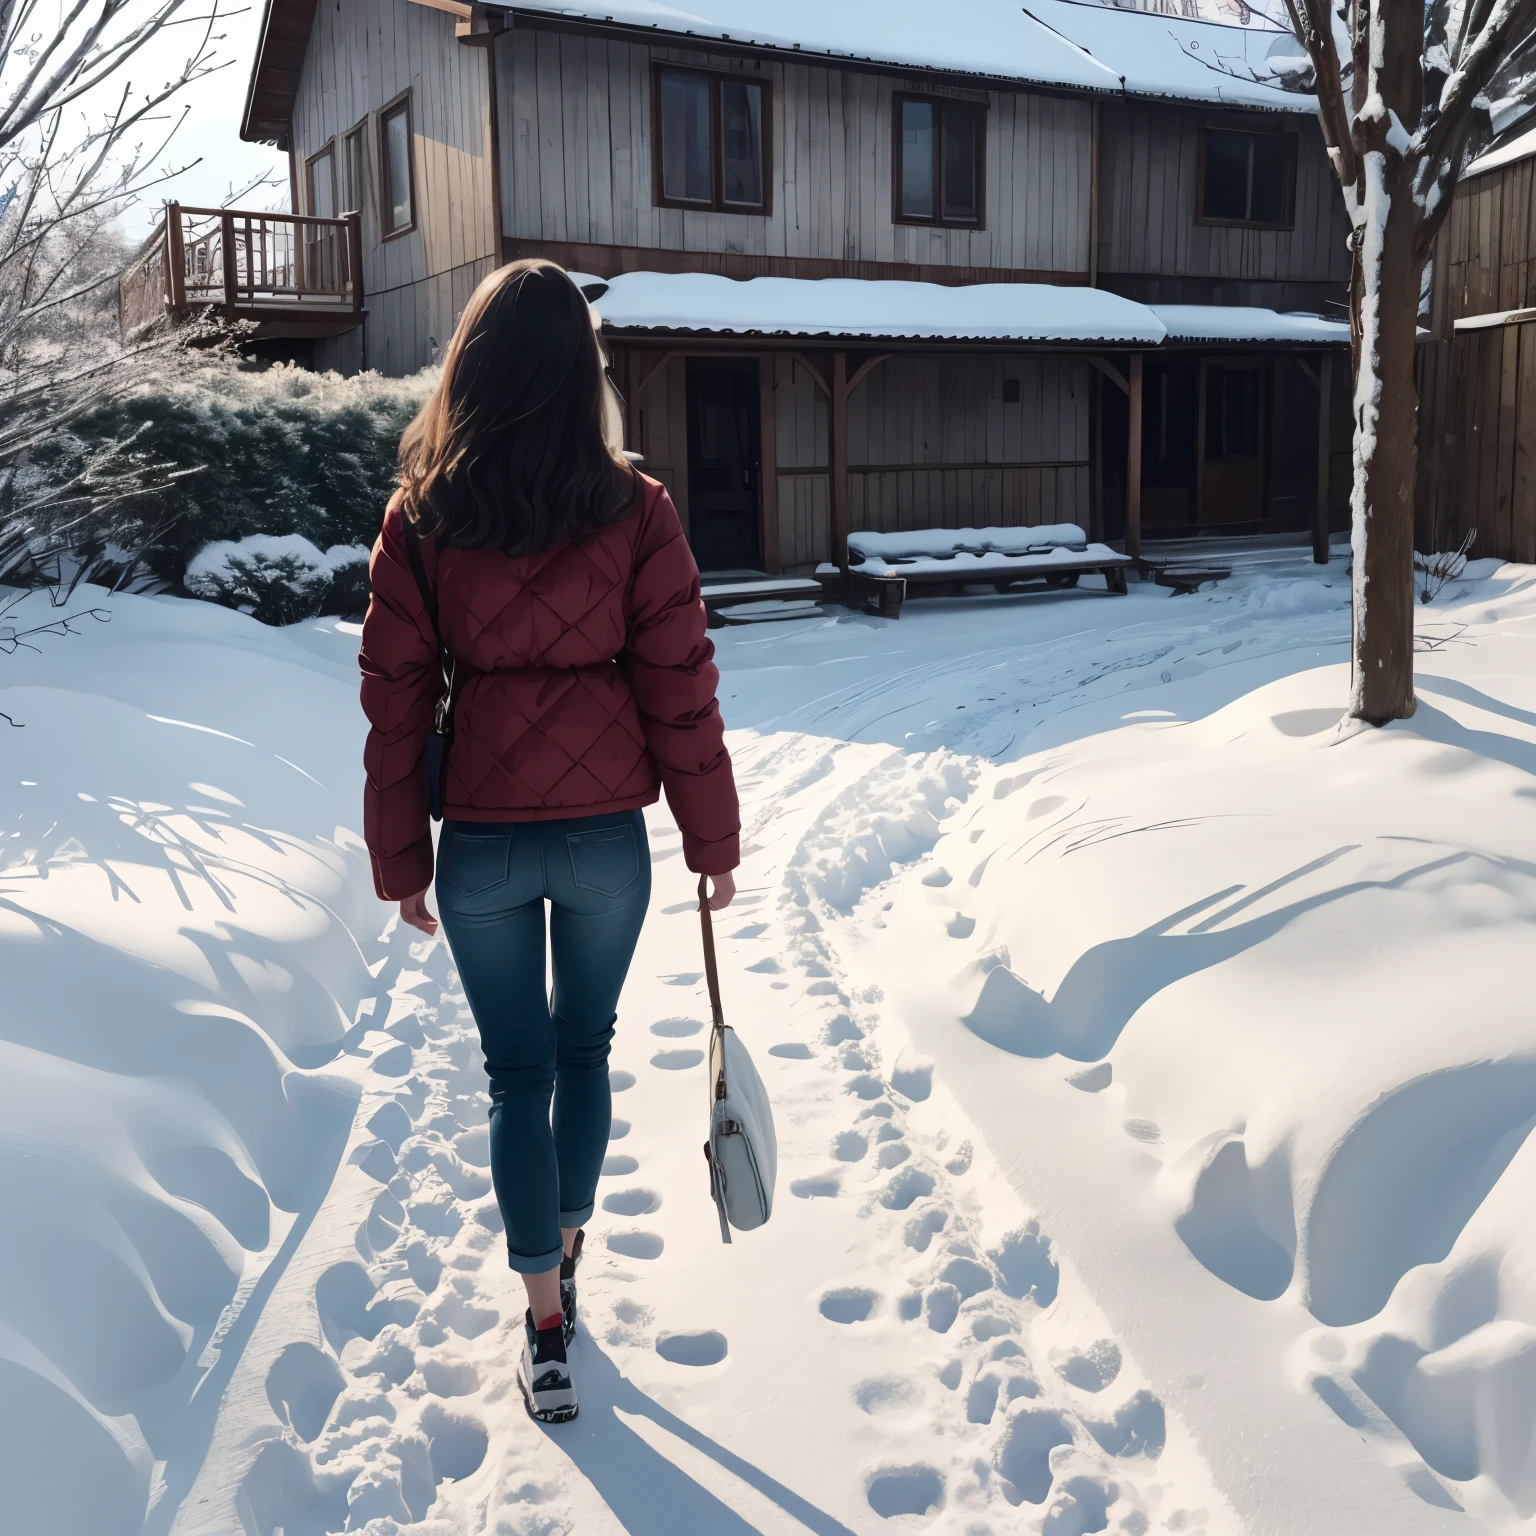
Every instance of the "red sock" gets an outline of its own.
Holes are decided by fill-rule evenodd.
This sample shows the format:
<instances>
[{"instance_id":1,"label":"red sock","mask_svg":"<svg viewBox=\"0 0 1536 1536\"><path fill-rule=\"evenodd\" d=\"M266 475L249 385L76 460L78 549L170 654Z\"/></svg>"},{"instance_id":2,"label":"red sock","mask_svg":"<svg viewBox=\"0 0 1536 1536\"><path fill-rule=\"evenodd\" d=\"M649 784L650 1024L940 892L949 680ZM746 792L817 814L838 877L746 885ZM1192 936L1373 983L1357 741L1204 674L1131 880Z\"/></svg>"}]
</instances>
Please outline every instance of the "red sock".
<instances>
[{"instance_id":1,"label":"red sock","mask_svg":"<svg viewBox=\"0 0 1536 1536\"><path fill-rule=\"evenodd\" d=\"M545 1318L535 1321L536 1330L543 1331L563 1324L563 1312L558 1311Z\"/></svg>"}]
</instances>

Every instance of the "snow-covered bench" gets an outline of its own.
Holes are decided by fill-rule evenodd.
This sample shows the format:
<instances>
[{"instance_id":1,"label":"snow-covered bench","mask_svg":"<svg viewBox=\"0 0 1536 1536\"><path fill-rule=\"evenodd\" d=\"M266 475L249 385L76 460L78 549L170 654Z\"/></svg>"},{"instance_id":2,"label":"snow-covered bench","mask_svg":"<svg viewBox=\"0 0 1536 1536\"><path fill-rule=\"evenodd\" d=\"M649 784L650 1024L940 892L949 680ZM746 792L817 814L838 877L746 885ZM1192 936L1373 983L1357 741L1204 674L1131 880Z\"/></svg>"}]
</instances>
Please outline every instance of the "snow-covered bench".
<instances>
[{"instance_id":1,"label":"snow-covered bench","mask_svg":"<svg viewBox=\"0 0 1536 1536\"><path fill-rule=\"evenodd\" d=\"M942 587L955 592L968 585L985 584L1002 593L1031 582L1048 588L1075 586L1083 573L1103 574L1108 592L1123 595L1127 592L1126 569L1135 562L1102 543L1091 543L1081 528L1067 523L1032 527L936 529L889 533L852 532L848 538L850 598L869 601L880 615L897 619L908 586Z\"/></svg>"}]
</instances>

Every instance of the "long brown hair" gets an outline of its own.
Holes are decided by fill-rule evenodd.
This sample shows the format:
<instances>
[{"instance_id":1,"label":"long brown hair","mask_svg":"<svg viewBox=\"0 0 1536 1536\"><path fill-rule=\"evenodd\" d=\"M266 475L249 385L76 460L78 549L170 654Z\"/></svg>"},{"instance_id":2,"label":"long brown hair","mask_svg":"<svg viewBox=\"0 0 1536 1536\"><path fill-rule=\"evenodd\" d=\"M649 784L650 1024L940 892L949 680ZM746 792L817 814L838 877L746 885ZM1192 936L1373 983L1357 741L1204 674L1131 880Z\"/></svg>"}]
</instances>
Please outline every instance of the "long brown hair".
<instances>
[{"instance_id":1,"label":"long brown hair","mask_svg":"<svg viewBox=\"0 0 1536 1536\"><path fill-rule=\"evenodd\" d=\"M609 391L604 358L586 300L563 269L552 262L527 259L499 269L484 280L469 300L446 352L440 384L402 436L398 457L404 511L422 534L459 548L491 548L518 555L570 543L626 516L638 506L639 475L606 438Z\"/></svg>"}]
</instances>

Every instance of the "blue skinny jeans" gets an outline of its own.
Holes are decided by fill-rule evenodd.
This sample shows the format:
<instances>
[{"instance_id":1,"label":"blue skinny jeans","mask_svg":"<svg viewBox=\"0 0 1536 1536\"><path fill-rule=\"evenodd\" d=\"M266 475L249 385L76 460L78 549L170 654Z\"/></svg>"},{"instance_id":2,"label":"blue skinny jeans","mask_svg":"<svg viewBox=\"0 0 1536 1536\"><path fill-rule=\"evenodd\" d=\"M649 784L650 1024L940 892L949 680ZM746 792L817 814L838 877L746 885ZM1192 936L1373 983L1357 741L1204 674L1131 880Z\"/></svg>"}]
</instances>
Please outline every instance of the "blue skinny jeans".
<instances>
[{"instance_id":1,"label":"blue skinny jeans","mask_svg":"<svg viewBox=\"0 0 1536 1536\"><path fill-rule=\"evenodd\" d=\"M490 1088L490 1149L493 1184L504 1221L511 1268L522 1273L545 1273L561 1262L561 1227L578 1227L591 1215L610 1130L611 1104L607 1065L617 1005L649 901L651 866L643 815L637 810L590 817L518 823L443 822L435 874L439 911L482 1042ZM553 997L545 989L545 901L550 904L548 943L553 969Z\"/></svg>"}]
</instances>

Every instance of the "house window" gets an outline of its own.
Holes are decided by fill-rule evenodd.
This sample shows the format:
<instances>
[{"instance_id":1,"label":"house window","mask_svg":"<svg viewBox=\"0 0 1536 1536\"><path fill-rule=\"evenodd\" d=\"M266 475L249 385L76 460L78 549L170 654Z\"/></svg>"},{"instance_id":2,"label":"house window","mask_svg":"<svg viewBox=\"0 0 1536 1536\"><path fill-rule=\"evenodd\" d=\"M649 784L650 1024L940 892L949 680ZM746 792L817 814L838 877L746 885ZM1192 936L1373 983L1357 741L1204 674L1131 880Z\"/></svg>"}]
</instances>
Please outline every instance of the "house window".
<instances>
[{"instance_id":1,"label":"house window","mask_svg":"<svg viewBox=\"0 0 1536 1536\"><path fill-rule=\"evenodd\" d=\"M385 107L380 114L380 220L385 239L404 232L414 227L414 211L410 98L408 92Z\"/></svg>"},{"instance_id":2,"label":"house window","mask_svg":"<svg viewBox=\"0 0 1536 1536\"><path fill-rule=\"evenodd\" d=\"M769 179L769 94L766 82L689 70L659 68L655 75L656 202L665 206L767 214L770 210Z\"/></svg>"},{"instance_id":3,"label":"house window","mask_svg":"<svg viewBox=\"0 0 1536 1536\"><path fill-rule=\"evenodd\" d=\"M325 218L335 217L336 211L335 158L332 145L328 145L307 160L307 198L308 210L311 216Z\"/></svg>"},{"instance_id":4,"label":"house window","mask_svg":"<svg viewBox=\"0 0 1536 1536\"><path fill-rule=\"evenodd\" d=\"M365 185L364 134L364 124L359 124L344 137L342 159L343 181L341 191L340 204L343 212L360 212L363 206Z\"/></svg>"},{"instance_id":5,"label":"house window","mask_svg":"<svg viewBox=\"0 0 1536 1536\"><path fill-rule=\"evenodd\" d=\"M1207 128L1201 131L1201 183L1200 218L1202 222L1289 229L1294 223L1294 194L1297 136L1289 133L1263 133Z\"/></svg>"},{"instance_id":6,"label":"house window","mask_svg":"<svg viewBox=\"0 0 1536 1536\"><path fill-rule=\"evenodd\" d=\"M983 201L985 138L985 108L975 104L899 95L894 98L895 130L894 222L980 228L984 221Z\"/></svg>"}]
</instances>

